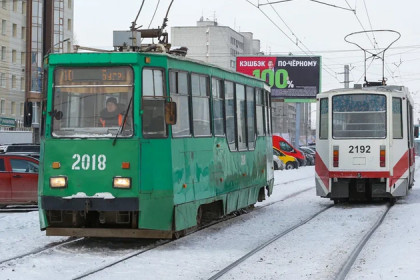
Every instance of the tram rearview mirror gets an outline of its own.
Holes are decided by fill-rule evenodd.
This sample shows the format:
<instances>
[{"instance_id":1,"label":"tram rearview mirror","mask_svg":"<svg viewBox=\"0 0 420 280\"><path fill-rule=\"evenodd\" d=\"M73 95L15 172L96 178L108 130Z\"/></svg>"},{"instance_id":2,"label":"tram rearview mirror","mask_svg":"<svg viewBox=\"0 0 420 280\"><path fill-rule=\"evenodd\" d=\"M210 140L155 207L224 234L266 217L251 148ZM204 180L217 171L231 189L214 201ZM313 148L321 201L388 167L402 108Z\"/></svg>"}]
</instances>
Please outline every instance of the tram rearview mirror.
<instances>
[{"instance_id":1,"label":"tram rearview mirror","mask_svg":"<svg viewBox=\"0 0 420 280\"><path fill-rule=\"evenodd\" d=\"M167 102L165 105L165 120L166 124L173 125L175 125L177 121L176 103L174 102Z\"/></svg>"},{"instance_id":2,"label":"tram rearview mirror","mask_svg":"<svg viewBox=\"0 0 420 280\"><path fill-rule=\"evenodd\" d=\"M32 102L27 102L27 100L24 104L24 127L31 127L32 125L32 120L33 106Z\"/></svg>"},{"instance_id":3,"label":"tram rearview mirror","mask_svg":"<svg viewBox=\"0 0 420 280\"><path fill-rule=\"evenodd\" d=\"M414 128L414 137L417 138L419 137L419 128L420 127L416 126Z\"/></svg>"}]
</instances>

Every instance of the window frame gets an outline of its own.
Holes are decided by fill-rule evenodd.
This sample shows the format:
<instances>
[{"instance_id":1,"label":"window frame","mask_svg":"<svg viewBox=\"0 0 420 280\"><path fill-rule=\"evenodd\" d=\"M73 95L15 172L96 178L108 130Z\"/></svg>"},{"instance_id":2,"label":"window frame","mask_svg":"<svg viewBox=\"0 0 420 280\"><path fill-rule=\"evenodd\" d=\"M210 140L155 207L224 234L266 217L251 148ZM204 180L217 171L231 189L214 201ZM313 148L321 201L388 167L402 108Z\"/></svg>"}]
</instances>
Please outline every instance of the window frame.
<instances>
[{"instance_id":1,"label":"window frame","mask_svg":"<svg viewBox=\"0 0 420 280\"><path fill-rule=\"evenodd\" d=\"M242 83L235 83L235 102L236 124L236 140L237 150L240 151L246 151L248 150L248 146L247 125L246 120L247 116L246 107L246 85ZM237 91L238 87L242 86L243 87L243 91L244 97L243 95L244 105L244 116L240 116L244 118L244 124L242 127L242 118L238 118L238 113L240 113L238 106L238 93ZM240 142L239 140L240 132L245 132L244 135L245 135L245 139ZM243 143L245 144L245 148L244 149L243 144L240 148L239 143ZM239 124L241 124L242 131L239 131Z\"/></svg>"},{"instance_id":2,"label":"window frame","mask_svg":"<svg viewBox=\"0 0 420 280\"><path fill-rule=\"evenodd\" d=\"M191 110L190 110L192 136L195 138L213 137L213 134L211 107L211 93L210 88L211 90L210 81L210 75L197 72L190 72L189 79L189 86L191 103ZM194 98L207 99L208 114L209 128L209 134L201 135L196 135L194 121ZM198 76L199 78L199 82L201 77L205 77L206 81L207 81L206 86L206 96L199 95L199 96L193 94L192 80L194 75Z\"/></svg>"},{"instance_id":3,"label":"window frame","mask_svg":"<svg viewBox=\"0 0 420 280\"><path fill-rule=\"evenodd\" d=\"M257 123L256 127L257 137L262 137L266 136L266 132L265 119L266 118L265 113L265 104L264 89L262 88L256 88L255 93L255 103L256 119ZM262 134L259 134L258 131L258 121L257 106L260 107L261 107L261 114L262 122L261 126L262 124L261 130L262 128ZM258 92L261 97L261 102L258 106L257 103L257 94Z\"/></svg>"},{"instance_id":4,"label":"window frame","mask_svg":"<svg viewBox=\"0 0 420 280\"><path fill-rule=\"evenodd\" d=\"M331 138L334 139L387 139L389 135L389 130L388 132L389 126L388 119L389 111L388 106L389 100L386 94L382 93L376 93L364 92L366 93L343 94L337 94L332 96L330 104L331 128ZM385 103L384 106L384 130L383 128L384 136L366 136L366 135L354 137L344 136L336 136L335 123L336 119L334 116L335 113L343 113L335 110L335 106L334 104L335 98L343 97L347 97L352 95L353 99L356 96L371 96L382 97ZM354 113L359 111L347 111L345 113ZM381 111L371 111L375 113L379 113ZM360 111L361 112L370 112L368 111ZM365 131L370 131L368 130L362 130Z\"/></svg>"},{"instance_id":5,"label":"window frame","mask_svg":"<svg viewBox=\"0 0 420 280\"><path fill-rule=\"evenodd\" d=\"M249 151L255 150L257 137L256 128L256 95L255 97L256 92L256 88L253 86L245 85L246 115L246 122L247 146ZM253 127L253 132L254 132L252 136L250 134L250 128L249 124L250 122L249 109L248 90L248 89L252 89L253 104L252 108L253 112L253 117L252 121ZM252 147L250 147L250 143L253 143ZM252 138L252 141L249 140Z\"/></svg>"},{"instance_id":6,"label":"window frame","mask_svg":"<svg viewBox=\"0 0 420 280\"><path fill-rule=\"evenodd\" d=\"M188 71L183 70L174 68L169 68L168 71L169 91L169 95L172 101L171 82L171 73L186 73L187 77L187 94L185 95L179 95L181 96L185 96L187 97L188 109L188 119L189 131L189 135L174 136L173 129L173 125L171 126L171 130L172 138L189 138L193 137L192 126L192 117L191 113L192 107L191 93L190 72ZM178 103L177 106L177 115L179 116L180 113ZM174 93L178 95L180 94L178 93ZM176 118L179 120L179 117Z\"/></svg>"},{"instance_id":7,"label":"window frame","mask_svg":"<svg viewBox=\"0 0 420 280\"><path fill-rule=\"evenodd\" d=\"M211 106L212 110L211 111L213 126L213 135L214 137L218 137L225 138L226 136L226 124L225 119L226 121L225 102L225 80L217 76L211 76ZM215 117L215 113L214 108L215 108L214 104L216 99L221 101L222 107L221 113L223 129L223 134L216 134ZM218 85L220 82L221 88L221 93L222 97L220 98L216 98L213 94L213 81L214 79Z\"/></svg>"},{"instance_id":8,"label":"window frame","mask_svg":"<svg viewBox=\"0 0 420 280\"><path fill-rule=\"evenodd\" d=\"M319 104L319 114L318 118L319 128L318 127L319 132L318 135L319 139L323 140L327 140L328 139L329 123L329 110L330 112L329 98L327 97L323 98L320 98ZM326 110L327 108L326 115L326 126L323 126L327 129L325 131L323 130L322 129L323 120L321 116L322 116L322 108L321 108L323 100L326 100Z\"/></svg>"},{"instance_id":9,"label":"window frame","mask_svg":"<svg viewBox=\"0 0 420 280\"><path fill-rule=\"evenodd\" d=\"M165 129L165 136L163 137L151 137L144 133L144 116L143 118L144 101L145 99L150 100L158 100L160 99L165 103L168 98L167 79L167 69L163 67L156 67L144 66L140 69L141 81L141 111L140 109L141 115L140 114L141 120L141 134L144 139L165 139L169 137L169 131L168 126L164 119ZM152 70L158 70L162 72L162 96L150 95L145 96L144 93L143 72L145 69ZM155 90L155 85L153 88Z\"/></svg>"},{"instance_id":10,"label":"window frame","mask_svg":"<svg viewBox=\"0 0 420 280\"><path fill-rule=\"evenodd\" d=\"M134 107L136 106L134 101L135 91L135 80L136 72L134 68L130 65L118 64L107 66L96 66L62 65L58 66L53 69L52 86L52 102L53 110L56 105L56 88L68 87L70 85L61 84L56 81L57 71L64 69L77 69L108 68L126 68L130 69L130 73L132 76L131 87L131 91L127 92L131 96L127 99L128 103L131 97L133 100L129 109L132 112L126 115L131 118L126 120L132 122L131 128L132 130L130 135L122 137L125 139L132 138L136 135L134 120ZM49 132L49 135L46 136L58 139L64 139L68 138L70 139L79 138L79 136L69 135L64 136L60 136L54 135L56 130L54 126L55 118L48 116L50 117L49 121L51 125ZM47 69L44 69L44 75L43 86L47 88L49 78L47 74ZM111 137L102 135L100 136L90 136L87 138L100 138L102 139ZM98 85L91 84L86 85L78 85L75 87L95 87ZM45 135L43 129L47 126L45 124L41 126L41 135ZM46 117L42 115L43 122L46 122ZM42 106L46 106L45 101ZM121 132L118 136L120 138L121 136ZM101 86L105 87L108 85L103 85ZM113 139L116 136L112 136Z\"/></svg>"},{"instance_id":11,"label":"window frame","mask_svg":"<svg viewBox=\"0 0 420 280\"><path fill-rule=\"evenodd\" d=\"M402 139L404 138L403 119L403 101L401 97L392 97L392 124L393 128L392 131L392 135L393 139ZM394 101L397 100L399 101L399 107L400 111L399 114L399 129L400 137L396 137L395 132L395 122L396 120L394 118Z\"/></svg>"},{"instance_id":12,"label":"window frame","mask_svg":"<svg viewBox=\"0 0 420 280\"><path fill-rule=\"evenodd\" d=\"M224 97L225 103L224 101L225 113L225 138L227 142L228 147L231 152L238 151L237 138L237 134L236 107L236 83L230 80L225 79L224 82L224 93L225 93ZM234 141L234 145L233 145L229 143L228 134L228 130L227 132L228 127L227 123L228 123L227 113L227 109L228 107L226 103L228 99L225 97L227 97L226 92L227 94L226 87L226 83L228 83L232 84L233 94L232 98L233 102L233 125L234 123L233 129L234 133L233 137Z\"/></svg>"}]
</instances>

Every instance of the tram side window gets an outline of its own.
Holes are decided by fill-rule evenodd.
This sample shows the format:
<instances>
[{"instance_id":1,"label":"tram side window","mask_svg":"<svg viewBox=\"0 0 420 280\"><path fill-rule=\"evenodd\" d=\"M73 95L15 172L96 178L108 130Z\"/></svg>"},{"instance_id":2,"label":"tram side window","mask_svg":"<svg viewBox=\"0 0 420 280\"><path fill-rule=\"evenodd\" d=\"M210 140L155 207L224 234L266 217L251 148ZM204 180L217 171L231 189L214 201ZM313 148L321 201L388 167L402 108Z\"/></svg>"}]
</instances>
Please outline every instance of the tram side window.
<instances>
[{"instance_id":1,"label":"tram side window","mask_svg":"<svg viewBox=\"0 0 420 280\"><path fill-rule=\"evenodd\" d=\"M177 123L172 126L172 133L173 137L180 137L191 136L189 106L189 92L188 77L188 73L186 72L171 71L169 74L170 88L170 94L173 100L177 105Z\"/></svg>"},{"instance_id":2,"label":"tram side window","mask_svg":"<svg viewBox=\"0 0 420 280\"><path fill-rule=\"evenodd\" d=\"M220 79L212 78L212 85L213 107L213 113L214 131L214 135L217 136L223 136L225 135L224 122L224 100L223 81Z\"/></svg>"},{"instance_id":3,"label":"tram side window","mask_svg":"<svg viewBox=\"0 0 420 280\"><path fill-rule=\"evenodd\" d=\"M407 121L409 141L409 146L412 147L413 147L414 132L413 117L413 109L412 105L408 102L407 103Z\"/></svg>"},{"instance_id":4,"label":"tram side window","mask_svg":"<svg viewBox=\"0 0 420 280\"><path fill-rule=\"evenodd\" d=\"M195 74L191 74L192 105L193 111L193 132L194 136L208 136L211 134L210 123L209 85L209 80L207 76Z\"/></svg>"},{"instance_id":5,"label":"tram side window","mask_svg":"<svg viewBox=\"0 0 420 280\"><path fill-rule=\"evenodd\" d=\"M265 92L265 97L266 119L266 129L267 135L271 135L272 130L271 123L271 106L270 93L266 91Z\"/></svg>"},{"instance_id":6,"label":"tram side window","mask_svg":"<svg viewBox=\"0 0 420 280\"><path fill-rule=\"evenodd\" d=\"M320 111L319 130L319 138L322 139L327 139L328 137L328 99L326 98L322 98L320 101Z\"/></svg>"},{"instance_id":7,"label":"tram side window","mask_svg":"<svg viewBox=\"0 0 420 280\"><path fill-rule=\"evenodd\" d=\"M264 134L264 102L263 91L262 93L261 89L257 89L256 92L256 109L257 129L257 135L259 136L263 136Z\"/></svg>"},{"instance_id":8,"label":"tram side window","mask_svg":"<svg viewBox=\"0 0 420 280\"><path fill-rule=\"evenodd\" d=\"M393 129L393 138L396 139L402 139L403 137L402 117L402 102L401 98L392 98L392 109Z\"/></svg>"},{"instance_id":9,"label":"tram side window","mask_svg":"<svg viewBox=\"0 0 420 280\"><path fill-rule=\"evenodd\" d=\"M248 148L250 149L254 149L255 147L255 101L254 88L250 87L246 87L246 103L247 109L246 107L247 117L247 128L248 144Z\"/></svg>"},{"instance_id":10,"label":"tram side window","mask_svg":"<svg viewBox=\"0 0 420 280\"><path fill-rule=\"evenodd\" d=\"M167 137L167 129L164 116L165 116L164 77L162 70L145 68L143 70L142 81L143 87L142 112L143 110L142 118L143 136L146 138L158 138Z\"/></svg>"},{"instance_id":11,"label":"tram side window","mask_svg":"<svg viewBox=\"0 0 420 280\"><path fill-rule=\"evenodd\" d=\"M236 138L235 119L235 115L234 92L234 86L232 82L226 81L225 82L225 105L226 127L226 136L230 150L232 151L236 150Z\"/></svg>"},{"instance_id":12,"label":"tram side window","mask_svg":"<svg viewBox=\"0 0 420 280\"><path fill-rule=\"evenodd\" d=\"M246 112L245 93L245 89L244 85L238 84L236 84L236 109L237 131L237 136L238 150L246 150L247 148L246 124Z\"/></svg>"}]
</instances>

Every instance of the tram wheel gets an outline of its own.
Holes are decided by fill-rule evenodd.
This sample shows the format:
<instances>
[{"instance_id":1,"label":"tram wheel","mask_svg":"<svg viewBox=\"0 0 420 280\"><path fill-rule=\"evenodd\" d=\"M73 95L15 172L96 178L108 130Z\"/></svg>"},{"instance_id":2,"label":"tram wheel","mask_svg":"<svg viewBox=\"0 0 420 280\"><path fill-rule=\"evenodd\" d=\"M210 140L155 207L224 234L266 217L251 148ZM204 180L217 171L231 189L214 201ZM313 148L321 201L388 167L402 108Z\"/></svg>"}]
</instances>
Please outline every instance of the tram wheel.
<instances>
[{"instance_id":1,"label":"tram wheel","mask_svg":"<svg viewBox=\"0 0 420 280\"><path fill-rule=\"evenodd\" d=\"M179 230L181 231L177 231L173 233L173 239L178 239L186 235L186 230Z\"/></svg>"},{"instance_id":2,"label":"tram wheel","mask_svg":"<svg viewBox=\"0 0 420 280\"><path fill-rule=\"evenodd\" d=\"M389 202L392 207L395 203L396 203L397 199L396 197L393 197L389 199Z\"/></svg>"},{"instance_id":3,"label":"tram wheel","mask_svg":"<svg viewBox=\"0 0 420 280\"><path fill-rule=\"evenodd\" d=\"M197 226L201 226L203 222L203 207L201 206L200 205L197 211L197 215L196 218Z\"/></svg>"}]
</instances>

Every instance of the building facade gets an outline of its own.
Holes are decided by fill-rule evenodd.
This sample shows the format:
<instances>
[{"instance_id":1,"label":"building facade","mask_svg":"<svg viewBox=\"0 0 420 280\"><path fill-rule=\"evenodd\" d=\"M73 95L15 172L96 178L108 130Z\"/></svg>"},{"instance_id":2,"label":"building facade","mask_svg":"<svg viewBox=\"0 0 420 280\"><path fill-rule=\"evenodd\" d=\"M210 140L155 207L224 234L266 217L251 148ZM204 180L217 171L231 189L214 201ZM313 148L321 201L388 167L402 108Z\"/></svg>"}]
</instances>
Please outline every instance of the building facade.
<instances>
[{"instance_id":1,"label":"building facade","mask_svg":"<svg viewBox=\"0 0 420 280\"><path fill-rule=\"evenodd\" d=\"M225 26L219 26L216 21L204 20L201 18L195 26L171 27L171 42L173 46L184 46L188 48L188 52L187 57L199 60L232 70L236 70L236 56L247 55L256 55L260 54L260 41L253 38L252 32L237 32L229 27Z\"/></svg>"},{"instance_id":2,"label":"building facade","mask_svg":"<svg viewBox=\"0 0 420 280\"><path fill-rule=\"evenodd\" d=\"M25 78L26 52L26 33L28 28L26 23L27 11L27 1L17 0L0 0L0 52L0 130L18 130L23 129L23 120L25 96ZM54 49L50 52L72 52L73 30L73 8L74 0L54 0ZM42 0L32 0L33 9L32 18L32 49L33 53L31 59L33 67L32 80L32 87L37 88L41 83L42 52L40 52L42 47Z\"/></svg>"}]
</instances>

